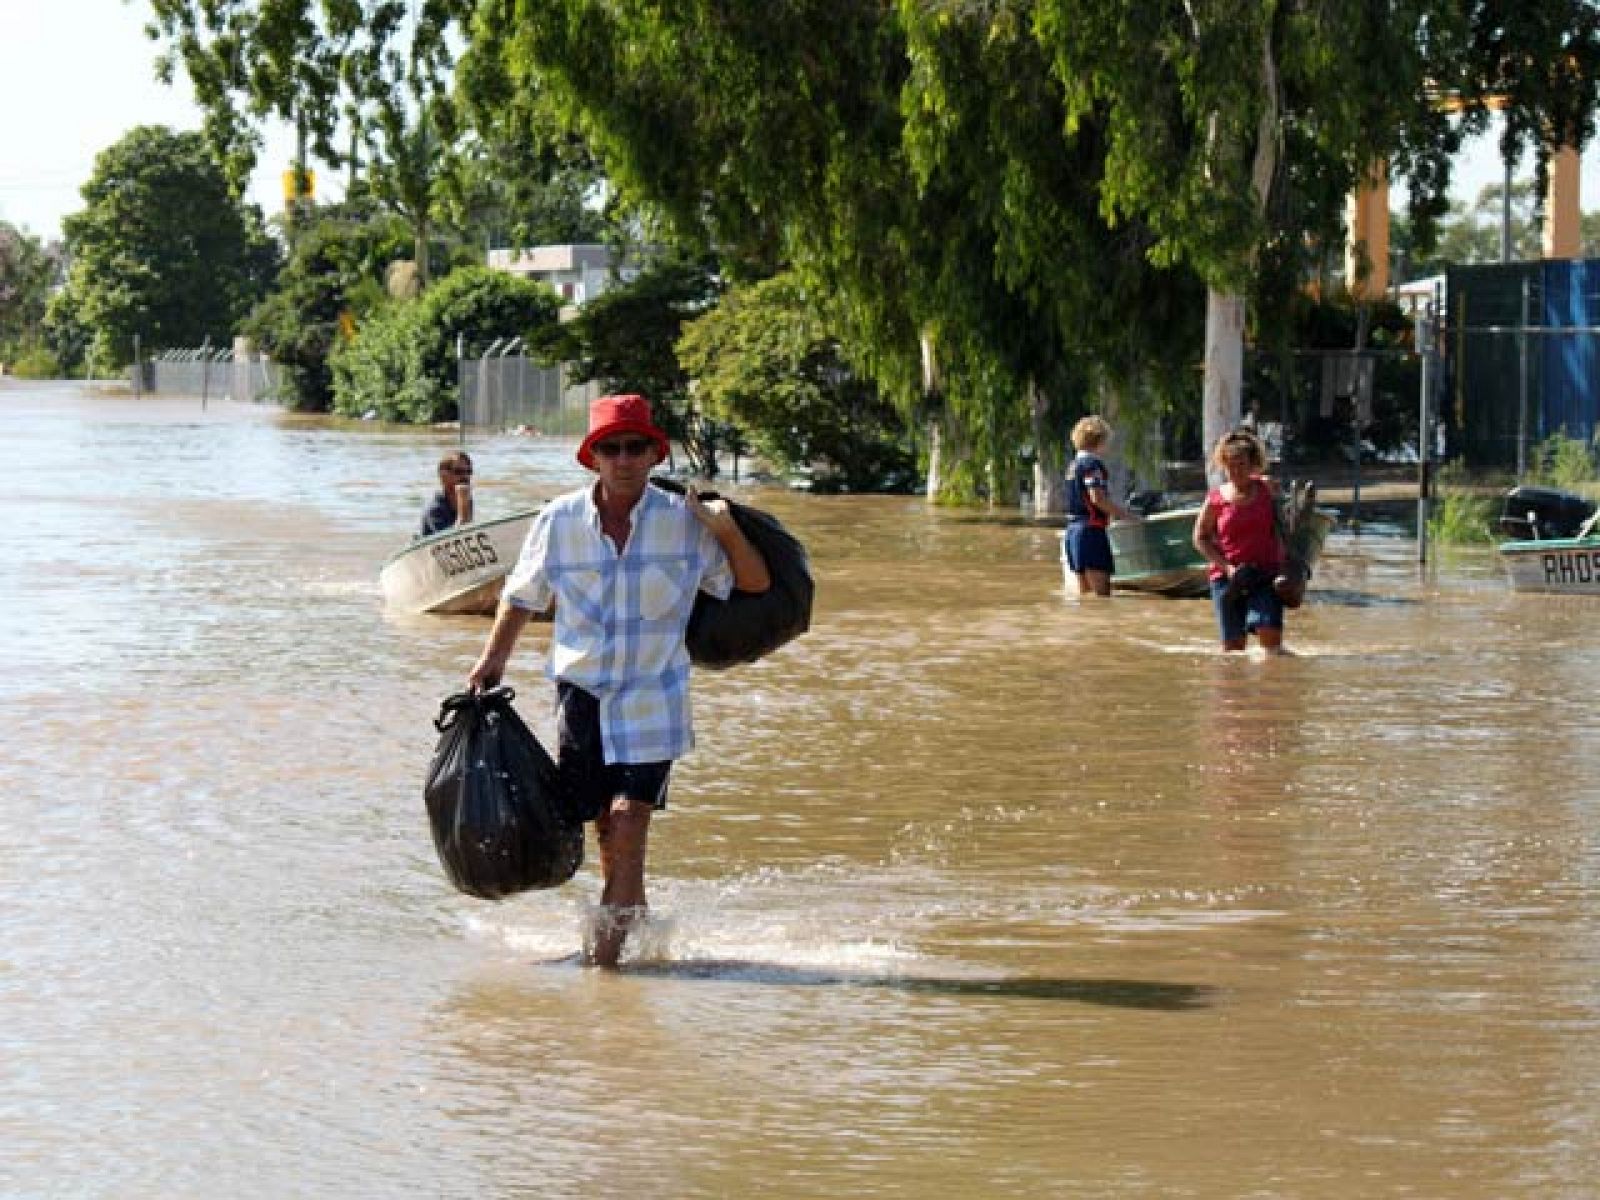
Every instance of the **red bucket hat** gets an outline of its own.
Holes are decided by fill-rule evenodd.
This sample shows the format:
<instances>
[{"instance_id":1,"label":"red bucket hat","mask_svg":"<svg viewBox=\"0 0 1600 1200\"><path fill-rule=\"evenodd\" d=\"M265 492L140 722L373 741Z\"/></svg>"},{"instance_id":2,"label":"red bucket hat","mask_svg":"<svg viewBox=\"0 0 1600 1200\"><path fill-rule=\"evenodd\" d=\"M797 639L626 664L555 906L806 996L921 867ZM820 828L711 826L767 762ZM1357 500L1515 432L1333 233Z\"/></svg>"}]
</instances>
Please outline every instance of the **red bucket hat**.
<instances>
[{"instance_id":1,"label":"red bucket hat","mask_svg":"<svg viewBox=\"0 0 1600 1200\"><path fill-rule=\"evenodd\" d=\"M663 460L668 455L670 447L667 434L654 424L649 403L644 396L636 394L601 396L591 402L589 413L589 431L577 451L577 459L586 468L595 469L593 445L611 435L622 433L635 433L648 437L655 443Z\"/></svg>"}]
</instances>

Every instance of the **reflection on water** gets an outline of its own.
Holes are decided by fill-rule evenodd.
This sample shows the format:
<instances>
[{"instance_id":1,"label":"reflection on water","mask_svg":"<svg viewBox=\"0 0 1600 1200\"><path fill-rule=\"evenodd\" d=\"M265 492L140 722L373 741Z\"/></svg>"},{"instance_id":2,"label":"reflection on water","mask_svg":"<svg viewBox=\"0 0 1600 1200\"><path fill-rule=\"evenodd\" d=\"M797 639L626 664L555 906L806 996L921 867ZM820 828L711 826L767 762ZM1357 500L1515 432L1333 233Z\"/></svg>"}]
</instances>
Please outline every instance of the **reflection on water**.
<instances>
[{"instance_id":1,"label":"reflection on water","mask_svg":"<svg viewBox=\"0 0 1600 1200\"><path fill-rule=\"evenodd\" d=\"M1596 779L1600 744L1587 711L1600 610L1592 601L1507 594L1491 554L1457 555L1419 577L1409 541L1335 534L1282 661L1219 655L1207 604L1123 596L1087 604L1061 590L1054 529L933 510L914 498L822 498L746 489L808 541L820 584L814 632L762 664L696 679L700 748L676 772L672 808L653 830L652 920L628 971L596 974L570 960L599 889L591 864L570 886L492 906L451 893L433 857L419 797L438 701L458 686L487 629L483 620L404 617L380 609L376 570L409 534L449 433L336 428L262 409L122 398L0 383L0 411L17 461L0 618L1 820L0 825L0 1193L119 1195L335 1195L960 1196L1587 1196L1600 1156ZM472 443L486 513L536 503L579 480L569 443L497 436ZM552 730L534 629L509 677L534 728Z\"/></svg>"}]
</instances>

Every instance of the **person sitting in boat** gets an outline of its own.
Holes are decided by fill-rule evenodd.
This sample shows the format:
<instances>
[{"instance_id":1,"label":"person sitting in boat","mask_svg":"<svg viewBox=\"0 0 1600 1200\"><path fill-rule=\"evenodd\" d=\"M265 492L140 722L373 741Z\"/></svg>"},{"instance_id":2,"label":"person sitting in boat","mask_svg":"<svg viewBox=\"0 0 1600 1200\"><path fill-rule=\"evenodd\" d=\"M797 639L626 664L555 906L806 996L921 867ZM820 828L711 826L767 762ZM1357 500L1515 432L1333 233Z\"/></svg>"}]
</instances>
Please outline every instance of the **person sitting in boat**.
<instances>
[{"instance_id":1,"label":"person sitting in boat","mask_svg":"<svg viewBox=\"0 0 1600 1200\"><path fill-rule=\"evenodd\" d=\"M473 466L470 456L464 452L453 452L441 457L438 466L440 488L427 503L422 513L419 536L424 537L470 522L473 516L473 500L471 486Z\"/></svg>"},{"instance_id":2,"label":"person sitting in boat","mask_svg":"<svg viewBox=\"0 0 1600 1200\"><path fill-rule=\"evenodd\" d=\"M1277 485L1265 475L1269 460L1262 440L1246 428L1223 435L1213 450L1212 461L1227 477L1221 485L1209 490L1196 523L1192 543L1211 565L1208 576L1224 652L1245 650L1251 632L1268 653L1283 653L1284 605L1273 583L1282 570L1287 555L1279 533Z\"/></svg>"},{"instance_id":3,"label":"person sitting in boat","mask_svg":"<svg viewBox=\"0 0 1600 1200\"><path fill-rule=\"evenodd\" d=\"M1080 419L1071 430L1071 440L1077 453L1068 473L1066 503L1068 521L1064 537L1064 552L1069 568L1077 577L1079 594L1110 595L1115 563L1106 527L1115 519L1134 519L1136 514L1117 505L1111 498L1108 471L1100 455L1108 447L1113 435L1112 427L1100 416L1090 415Z\"/></svg>"}]
</instances>

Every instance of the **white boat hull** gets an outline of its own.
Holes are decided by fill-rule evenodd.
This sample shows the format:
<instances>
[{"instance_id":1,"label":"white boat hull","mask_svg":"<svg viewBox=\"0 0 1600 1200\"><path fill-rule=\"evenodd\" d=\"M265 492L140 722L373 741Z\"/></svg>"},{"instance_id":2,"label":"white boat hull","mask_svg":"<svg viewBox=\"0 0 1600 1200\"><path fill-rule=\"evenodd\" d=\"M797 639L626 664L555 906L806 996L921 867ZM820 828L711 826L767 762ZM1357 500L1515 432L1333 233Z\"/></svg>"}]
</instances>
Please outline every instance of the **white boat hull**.
<instances>
[{"instance_id":1,"label":"white boat hull","mask_svg":"<svg viewBox=\"0 0 1600 1200\"><path fill-rule=\"evenodd\" d=\"M537 510L527 510L502 518L457 527L417 540L391 558L379 573L386 605L409 612L440 614L490 614L496 609L506 577L514 566Z\"/></svg>"},{"instance_id":2,"label":"white boat hull","mask_svg":"<svg viewBox=\"0 0 1600 1200\"><path fill-rule=\"evenodd\" d=\"M1500 544L1499 550L1512 590L1519 592L1600 596L1600 537L1519 541Z\"/></svg>"}]
</instances>

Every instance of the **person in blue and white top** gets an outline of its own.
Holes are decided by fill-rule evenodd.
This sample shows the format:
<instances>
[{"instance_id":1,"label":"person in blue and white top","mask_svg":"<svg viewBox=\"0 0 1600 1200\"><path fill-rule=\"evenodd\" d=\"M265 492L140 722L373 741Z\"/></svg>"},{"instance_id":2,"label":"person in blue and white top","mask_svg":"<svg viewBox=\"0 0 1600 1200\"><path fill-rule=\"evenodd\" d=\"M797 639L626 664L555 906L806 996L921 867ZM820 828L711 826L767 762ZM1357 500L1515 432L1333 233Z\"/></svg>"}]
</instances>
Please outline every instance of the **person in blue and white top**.
<instances>
[{"instance_id":1,"label":"person in blue and white top","mask_svg":"<svg viewBox=\"0 0 1600 1200\"><path fill-rule=\"evenodd\" d=\"M1115 565L1107 528L1113 520L1136 519L1137 515L1112 501L1108 469L1100 455L1110 444L1113 434L1111 426L1100 415L1087 415L1074 424L1070 437L1077 454L1067 472L1067 521L1063 541L1063 557L1077 581L1079 595L1109 596Z\"/></svg>"},{"instance_id":2,"label":"person in blue and white top","mask_svg":"<svg viewBox=\"0 0 1600 1200\"><path fill-rule=\"evenodd\" d=\"M578 462L597 473L595 484L558 497L540 510L504 589L496 620L467 684L476 691L499 684L518 637L533 616L554 606L554 624L545 673L557 683L559 763L564 787L579 816L595 822L603 880L600 916L586 954L595 966L616 967L629 930L646 909L645 862L651 813L665 807L671 763L693 747L686 630L698 590L724 600L732 588L759 594L771 585L766 563L735 522L725 500L701 501L692 488L681 495L648 486L651 472L667 455L669 444L642 395L600 397L590 405L588 433L577 452Z\"/></svg>"}]
</instances>

